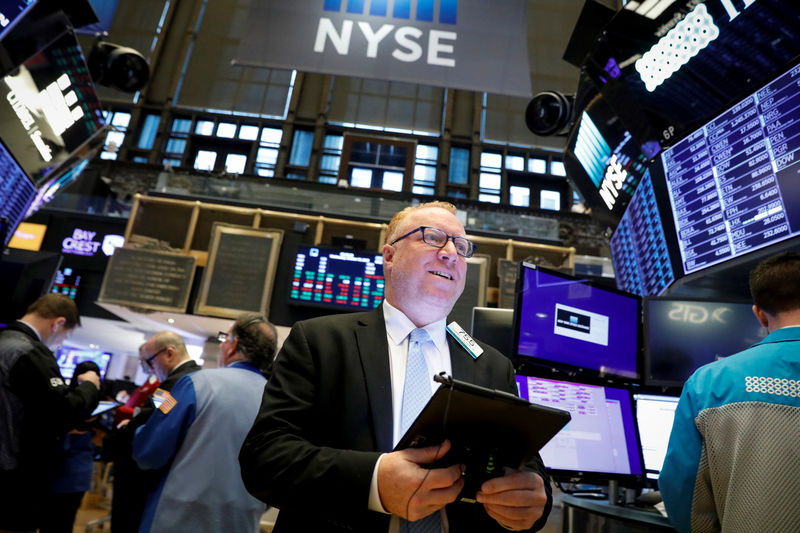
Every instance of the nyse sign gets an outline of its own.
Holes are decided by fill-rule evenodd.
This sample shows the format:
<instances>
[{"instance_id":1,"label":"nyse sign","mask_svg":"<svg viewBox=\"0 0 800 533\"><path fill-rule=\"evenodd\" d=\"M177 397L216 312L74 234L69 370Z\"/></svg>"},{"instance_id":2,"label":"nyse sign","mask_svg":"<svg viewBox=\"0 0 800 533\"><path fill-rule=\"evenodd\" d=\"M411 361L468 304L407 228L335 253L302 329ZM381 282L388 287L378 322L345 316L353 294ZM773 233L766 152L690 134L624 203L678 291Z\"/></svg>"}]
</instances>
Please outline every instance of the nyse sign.
<instances>
[{"instance_id":1,"label":"nyse sign","mask_svg":"<svg viewBox=\"0 0 800 533\"><path fill-rule=\"evenodd\" d=\"M262 0L252 4L249 20L250 26L234 59L234 64L297 69L305 71L410 82L525 97L530 97L530 73L527 52L527 0L401 0L291 0Z\"/></svg>"}]
</instances>

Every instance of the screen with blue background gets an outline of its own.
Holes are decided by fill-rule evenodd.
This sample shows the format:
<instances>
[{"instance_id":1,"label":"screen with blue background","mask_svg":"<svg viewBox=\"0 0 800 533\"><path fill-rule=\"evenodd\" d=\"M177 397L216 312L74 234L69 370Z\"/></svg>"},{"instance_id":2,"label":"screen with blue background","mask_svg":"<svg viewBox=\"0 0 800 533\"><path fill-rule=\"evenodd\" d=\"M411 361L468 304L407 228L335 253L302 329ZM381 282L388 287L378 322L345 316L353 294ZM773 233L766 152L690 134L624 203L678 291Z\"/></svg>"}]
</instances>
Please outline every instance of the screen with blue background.
<instances>
[{"instance_id":1,"label":"screen with blue background","mask_svg":"<svg viewBox=\"0 0 800 533\"><path fill-rule=\"evenodd\" d=\"M111 353L95 350L88 350L78 349L62 348L58 350L57 361L59 367L62 375L65 379L72 379L75 368L78 364L84 361L93 361L99 366L101 373L101 378L104 378L107 367L111 357Z\"/></svg>"},{"instance_id":2,"label":"screen with blue background","mask_svg":"<svg viewBox=\"0 0 800 533\"><path fill-rule=\"evenodd\" d=\"M517 315L517 357L535 358L537 363L548 364L629 378L636 378L639 347L640 300L638 296L600 287L587 280L545 270L526 263L521 263L521 288L517 295L516 309Z\"/></svg>"}]
</instances>

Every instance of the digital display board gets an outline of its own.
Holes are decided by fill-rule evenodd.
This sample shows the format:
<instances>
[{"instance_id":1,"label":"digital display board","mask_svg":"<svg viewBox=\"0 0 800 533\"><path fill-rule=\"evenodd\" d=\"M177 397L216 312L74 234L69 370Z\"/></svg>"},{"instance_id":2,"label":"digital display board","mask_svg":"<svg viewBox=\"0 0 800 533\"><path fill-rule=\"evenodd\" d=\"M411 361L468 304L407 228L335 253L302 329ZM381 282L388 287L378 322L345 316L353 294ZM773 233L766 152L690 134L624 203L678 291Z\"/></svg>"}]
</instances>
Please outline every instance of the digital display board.
<instances>
[{"instance_id":1,"label":"digital display board","mask_svg":"<svg viewBox=\"0 0 800 533\"><path fill-rule=\"evenodd\" d=\"M58 293L66 295L71 299L75 300L82 275L77 271L70 267L58 268L51 291L53 293Z\"/></svg>"},{"instance_id":2,"label":"digital display board","mask_svg":"<svg viewBox=\"0 0 800 533\"><path fill-rule=\"evenodd\" d=\"M683 274L689 274L800 234L800 177L800 151L800 66L795 66L753 94L741 101L662 153L661 158L679 246Z\"/></svg>"},{"instance_id":3,"label":"digital display board","mask_svg":"<svg viewBox=\"0 0 800 533\"><path fill-rule=\"evenodd\" d=\"M36 194L36 187L6 147L4 143L0 141L0 200L0 218L8 220L7 224L4 224L5 234L0 234L3 246L7 244L13 235L14 231L25 216Z\"/></svg>"},{"instance_id":4,"label":"digital display board","mask_svg":"<svg viewBox=\"0 0 800 533\"><path fill-rule=\"evenodd\" d=\"M13 28L19 20L21 20L28 11L30 11L37 2L37 0L0 0L0 39Z\"/></svg>"},{"instance_id":5,"label":"digital display board","mask_svg":"<svg viewBox=\"0 0 800 533\"><path fill-rule=\"evenodd\" d=\"M564 159L564 163L571 178L592 210L593 217L615 225L624 211L645 171L648 159L643 152L642 148L623 125L612 109L606 104L601 95L596 95L589 103L583 111L567 142Z\"/></svg>"},{"instance_id":6,"label":"digital display board","mask_svg":"<svg viewBox=\"0 0 800 533\"><path fill-rule=\"evenodd\" d=\"M622 290L643 296L660 295L675 279L666 237L662 226L661 217L649 172L646 172L634 195L610 240L610 247L617 287Z\"/></svg>"},{"instance_id":7,"label":"digital display board","mask_svg":"<svg viewBox=\"0 0 800 533\"><path fill-rule=\"evenodd\" d=\"M101 131L105 124L100 103L96 95L93 83L74 33L67 31L42 50L28 59L12 73L0 79L0 133L8 148L30 177L38 184L68 160L70 156Z\"/></svg>"},{"instance_id":8,"label":"digital display board","mask_svg":"<svg viewBox=\"0 0 800 533\"><path fill-rule=\"evenodd\" d=\"M376 307L384 300L383 259L382 254L333 248L301 246L297 249L289 297L291 303L315 305L338 309L359 310L368 310Z\"/></svg>"}]
</instances>

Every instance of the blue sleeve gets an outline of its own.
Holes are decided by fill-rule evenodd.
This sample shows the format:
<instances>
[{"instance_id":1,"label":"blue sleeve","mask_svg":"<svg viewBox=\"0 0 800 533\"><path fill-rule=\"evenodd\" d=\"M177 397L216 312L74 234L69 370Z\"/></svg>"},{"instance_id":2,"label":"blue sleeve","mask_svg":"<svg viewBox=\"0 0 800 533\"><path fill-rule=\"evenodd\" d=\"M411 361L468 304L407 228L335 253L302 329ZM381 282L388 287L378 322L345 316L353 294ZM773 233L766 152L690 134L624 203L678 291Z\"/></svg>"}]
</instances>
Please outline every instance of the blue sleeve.
<instances>
[{"instance_id":1,"label":"blue sleeve","mask_svg":"<svg viewBox=\"0 0 800 533\"><path fill-rule=\"evenodd\" d=\"M685 385L677 408L664 463L659 478L659 488L669 519L677 531L684 533L691 533L691 520L695 486L702 449L702 438L695 425L695 419L698 413L694 394L695 380L691 378Z\"/></svg>"},{"instance_id":2,"label":"blue sleeve","mask_svg":"<svg viewBox=\"0 0 800 533\"><path fill-rule=\"evenodd\" d=\"M137 428L133 442L133 457L141 469L157 469L169 464L175 456L185 436L188 429L195 420L196 412L196 398L194 386L191 375L186 375L177 382L170 392L177 403L166 414L159 408L154 411L147 423Z\"/></svg>"}]
</instances>

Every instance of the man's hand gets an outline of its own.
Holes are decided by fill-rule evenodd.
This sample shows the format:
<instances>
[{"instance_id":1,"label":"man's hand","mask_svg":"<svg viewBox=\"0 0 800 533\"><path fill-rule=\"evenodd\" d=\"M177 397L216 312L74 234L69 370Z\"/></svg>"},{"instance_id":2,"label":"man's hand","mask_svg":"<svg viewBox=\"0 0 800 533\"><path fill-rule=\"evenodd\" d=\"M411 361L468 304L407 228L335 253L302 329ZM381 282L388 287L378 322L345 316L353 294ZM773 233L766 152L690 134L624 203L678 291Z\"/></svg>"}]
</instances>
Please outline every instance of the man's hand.
<instances>
[{"instance_id":1,"label":"man's hand","mask_svg":"<svg viewBox=\"0 0 800 533\"><path fill-rule=\"evenodd\" d=\"M381 460L378 470L378 490L382 505L389 512L412 521L416 521L437 511L455 500L463 487L464 482L462 476L463 465L453 465L446 468L430 469L420 466L431 464L443 457L451 448L450 442L446 441L441 445L415 449L408 449L386 454Z\"/></svg>"},{"instance_id":2,"label":"man's hand","mask_svg":"<svg viewBox=\"0 0 800 533\"><path fill-rule=\"evenodd\" d=\"M75 378L78 380L78 383L87 382L93 383L98 390L100 387L100 380L99 375L95 372L90 370L79 375Z\"/></svg>"},{"instance_id":3,"label":"man's hand","mask_svg":"<svg viewBox=\"0 0 800 533\"><path fill-rule=\"evenodd\" d=\"M487 513L501 525L508 529L519 530L529 529L542 516L547 500L543 479L536 473L505 468L505 473L502 477L494 478L483 483L476 497L477 501L484 504Z\"/></svg>"}]
</instances>

